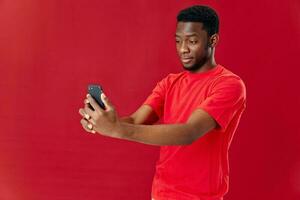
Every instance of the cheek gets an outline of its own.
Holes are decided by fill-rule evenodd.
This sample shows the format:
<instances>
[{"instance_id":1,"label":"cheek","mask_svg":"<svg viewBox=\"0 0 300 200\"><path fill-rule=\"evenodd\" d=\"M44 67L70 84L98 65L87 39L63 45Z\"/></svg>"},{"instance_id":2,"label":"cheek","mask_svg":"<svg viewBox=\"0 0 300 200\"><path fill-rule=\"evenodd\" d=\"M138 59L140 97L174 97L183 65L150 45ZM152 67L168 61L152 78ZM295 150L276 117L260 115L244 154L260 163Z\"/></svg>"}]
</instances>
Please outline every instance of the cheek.
<instances>
[{"instance_id":1,"label":"cheek","mask_svg":"<svg viewBox=\"0 0 300 200\"><path fill-rule=\"evenodd\" d=\"M178 44L176 44L176 50L179 55L180 52L180 45Z\"/></svg>"},{"instance_id":2,"label":"cheek","mask_svg":"<svg viewBox=\"0 0 300 200\"><path fill-rule=\"evenodd\" d=\"M200 57L198 56L202 57L203 55L204 53L205 55L205 47L202 45L199 45L191 47L191 50L195 56Z\"/></svg>"}]
</instances>

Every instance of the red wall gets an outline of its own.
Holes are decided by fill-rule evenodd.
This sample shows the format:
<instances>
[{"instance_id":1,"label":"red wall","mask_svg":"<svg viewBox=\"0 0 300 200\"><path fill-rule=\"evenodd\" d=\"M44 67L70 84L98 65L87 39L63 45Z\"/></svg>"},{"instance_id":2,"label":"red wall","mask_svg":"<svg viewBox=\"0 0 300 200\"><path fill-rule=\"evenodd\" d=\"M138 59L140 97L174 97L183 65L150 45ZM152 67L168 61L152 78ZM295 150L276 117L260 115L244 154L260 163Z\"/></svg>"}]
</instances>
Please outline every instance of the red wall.
<instances>
[{"instance_id":1,"label":"red wall","mask_svg":"<svg viewBox=\"0 0 300 200\"><path fill-rule=\"evenodd\" d=\"M244 79L247 87L248 106L232 144L230 154L231 165L230 190L225 199L236 200L270 199L274 200L291 199L300 199L300 132L298 115L300 110L299 71L298 57L300 44L300 2L296 0L276 1L270 0L258 1L177 1L173 0L129 1L91 0L87 1L73 0L0 0L0 159L0 200L69 200L124 199L137 200L150 198L150 191L155 162L158 156L158 147L155 147L86 134L81 128L78 110L83 104L87 84L91 82L101 83L107 94L115 105L120 115L130 114L142 103L158 80L171 72L179 72L181 68L175 52L174 34L177 12L188 5L205 3L214 6L219 13L221 21L220 43L217 49L217 61L238 74Z\"/></svg>"}]
</instances>

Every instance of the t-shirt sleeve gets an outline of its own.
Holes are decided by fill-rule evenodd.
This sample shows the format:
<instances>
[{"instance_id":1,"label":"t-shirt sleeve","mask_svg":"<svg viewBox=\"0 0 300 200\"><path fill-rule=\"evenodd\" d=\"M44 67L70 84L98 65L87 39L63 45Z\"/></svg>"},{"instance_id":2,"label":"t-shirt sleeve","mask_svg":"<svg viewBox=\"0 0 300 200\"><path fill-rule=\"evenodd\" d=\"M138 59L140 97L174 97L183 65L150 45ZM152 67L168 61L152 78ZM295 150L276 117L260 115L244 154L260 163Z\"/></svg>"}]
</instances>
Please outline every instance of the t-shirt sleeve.
<instances>
[{"instance_id":1,"label":"t-shirt sleeve","mask_svg":"<svg viewBox=\"0 0 300 200\"><path fill-rule=\"evenodd\" d=\"M245 86L242 80L237 77L224 77L226 78L221 78L213 85L212 90L209 95L198 107L202 109L212 116L216 121L222 130L226 130L228 125L237 112L245 107L246 99L246 91Z\"/></svg>"},{"instance_id":2,"label":"t-shirt sleeve","mask_svg":"<svg viewBox=\"0 0 300 200\"><path fill-rule=\"evenodd\" d=\"M147 98L144 102L143 105L148 105L152 107L152 108L159 118L163 115L164 106L166 93L167 87L167 78L169 77L166 77L156 84L155 88L153 89L151 94Z\"/></svg>"}]
</instances>

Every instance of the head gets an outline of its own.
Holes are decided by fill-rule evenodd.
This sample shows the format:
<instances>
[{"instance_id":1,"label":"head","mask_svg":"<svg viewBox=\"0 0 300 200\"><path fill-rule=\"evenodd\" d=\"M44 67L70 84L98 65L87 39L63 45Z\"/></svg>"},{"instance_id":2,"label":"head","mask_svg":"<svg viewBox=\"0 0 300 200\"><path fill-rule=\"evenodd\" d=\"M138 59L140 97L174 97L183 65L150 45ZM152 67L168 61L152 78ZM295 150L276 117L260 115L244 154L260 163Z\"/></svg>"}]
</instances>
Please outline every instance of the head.
<instances>
[{"instance_id":1,"label":"head","mask_svg":"<svg viewBox=\"0 0 300 200\"><path fill-rule=\"evenodd\" d=\"M185 69L191 71L197 71L201 69L205 64L207 64L213 60L214 62L214 51L219 39L219 21L218 17L216 13L213 9L206 6L193 6L182 10L181 10L177 16L177 25L175 37L176 37L176 44L177 52Z\"/></svg>"}]
</instances>

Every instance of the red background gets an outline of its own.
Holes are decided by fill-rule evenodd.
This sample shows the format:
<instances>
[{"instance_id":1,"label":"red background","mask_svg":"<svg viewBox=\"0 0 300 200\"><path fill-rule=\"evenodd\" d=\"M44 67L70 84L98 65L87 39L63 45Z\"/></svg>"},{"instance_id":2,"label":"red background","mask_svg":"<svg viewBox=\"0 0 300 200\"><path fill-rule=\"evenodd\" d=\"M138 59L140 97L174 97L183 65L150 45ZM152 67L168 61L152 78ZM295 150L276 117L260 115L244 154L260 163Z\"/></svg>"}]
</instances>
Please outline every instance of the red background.
<instances>
[{"instance_id":1,"label":"red background","mask_svg":"<svg viewBox=\"0 0 300 200\"><path fill-rule=\"evenodd\" d=\"M99 199L110 200L115 199L132 200L149 199L155 162L158 157L158 147L151 146L86 134L81 127L78 109L82 106L88 83L102 83L107 95L115 105L120 115L130 114L142 103L158 81L170 72L179 72L181 67L176 55L174 37L176 22L175 16L179 10L193 4L209 4L217 10L221 19L220 42L216 52L217 61L241 76L245 81L247 88L248 106L233 141L230 152L230 189L224 200L238 200L269 199L276 200L300 198L300 139L299 116L300 106L298 57L300 44L300 2L296 0L233 1L235 0L197 1L153 0L149 1L71 0L0 0L0 151L0 200L72 200L77 199L92 200Z\"/></svg>"}]
</instances>

